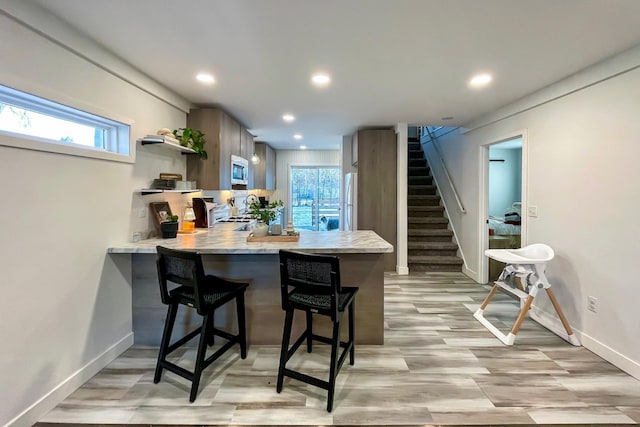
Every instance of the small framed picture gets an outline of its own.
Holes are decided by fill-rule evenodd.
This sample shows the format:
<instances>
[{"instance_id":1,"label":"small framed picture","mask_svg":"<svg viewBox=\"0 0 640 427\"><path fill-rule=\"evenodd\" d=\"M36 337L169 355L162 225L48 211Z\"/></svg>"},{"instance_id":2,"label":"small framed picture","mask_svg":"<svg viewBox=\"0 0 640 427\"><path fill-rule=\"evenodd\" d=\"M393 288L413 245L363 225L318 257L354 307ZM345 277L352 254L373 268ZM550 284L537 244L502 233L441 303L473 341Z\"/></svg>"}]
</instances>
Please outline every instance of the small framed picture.
<instances>
[{"instance_id":1,"label":"small framed picture","mask_svg":"<svg viewBox=\"0 0 640 427\"><path fill-rule=\"evenodd\" d=\"M153 202L149 204L149 205L154 222L155 229L158 236L162 235L161 234L160 223L168 216L173 215L170 207L168 202Z\"/></svg>"}]
</instances>

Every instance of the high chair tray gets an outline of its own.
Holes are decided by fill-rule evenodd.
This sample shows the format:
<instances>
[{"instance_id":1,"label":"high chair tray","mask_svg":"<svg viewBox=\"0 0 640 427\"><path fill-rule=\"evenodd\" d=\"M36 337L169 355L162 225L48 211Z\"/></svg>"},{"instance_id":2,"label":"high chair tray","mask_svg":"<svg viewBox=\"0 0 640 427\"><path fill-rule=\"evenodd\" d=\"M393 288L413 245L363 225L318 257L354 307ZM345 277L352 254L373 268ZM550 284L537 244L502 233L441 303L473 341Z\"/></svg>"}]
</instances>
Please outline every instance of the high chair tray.
<instances>
[{"instance_id":1,"label":"high chair tray","mask_svg":"<svg viewBox=\"0 0 640 427\"><path fill-rule=\"evenodd\" d=\"M485 251L485 255L488 257L507 264L536 264L545 263L554 258L554 252L549 246L542 244L533 244L519 249L489 249Z\"/></svg>"}]
</instances>

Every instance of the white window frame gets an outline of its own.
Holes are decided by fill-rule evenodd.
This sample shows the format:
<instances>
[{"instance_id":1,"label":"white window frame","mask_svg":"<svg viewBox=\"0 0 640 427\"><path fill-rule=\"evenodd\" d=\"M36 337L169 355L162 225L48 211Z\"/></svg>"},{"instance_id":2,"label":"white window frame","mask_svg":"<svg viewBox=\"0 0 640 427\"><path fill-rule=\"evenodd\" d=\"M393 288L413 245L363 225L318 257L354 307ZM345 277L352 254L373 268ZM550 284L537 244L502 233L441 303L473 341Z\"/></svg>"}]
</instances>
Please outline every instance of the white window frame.
<instances>
[{"instance_id":1,"label":"white window frame","mask_svg":"<svg viewBox=\"0 0 640 427\"><path fill-rule=\"evenodd\" d=\"M103 129L106 133L104 148L90 146L8 131L0 129L0 145L33 150L130 163L135 161L135 147L132 143L131 136L131 122L103 117L5 86L0 85L0 102L57 118L92 127Z\"/></svg>"}]
</instances>

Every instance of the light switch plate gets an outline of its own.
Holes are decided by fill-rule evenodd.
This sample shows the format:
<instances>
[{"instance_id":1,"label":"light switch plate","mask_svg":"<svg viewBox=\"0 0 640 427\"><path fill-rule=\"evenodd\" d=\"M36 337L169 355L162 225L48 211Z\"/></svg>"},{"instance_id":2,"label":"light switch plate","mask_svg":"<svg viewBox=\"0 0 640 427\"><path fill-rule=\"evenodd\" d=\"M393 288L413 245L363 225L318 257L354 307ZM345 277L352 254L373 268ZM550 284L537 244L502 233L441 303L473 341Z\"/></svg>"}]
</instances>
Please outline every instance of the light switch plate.
<instances>
[{"instance_id":1,"label":"light switch plate","mask_svg":"<svg viewBox=\"0 0 640 427\"><path fill-rule=\"evenodd\" d=\"M528 210L527 210L529 218L530 217L538 217L538 210L537 206L531 205L529 207L528 205Z\"/></svg>"}]
</instances>

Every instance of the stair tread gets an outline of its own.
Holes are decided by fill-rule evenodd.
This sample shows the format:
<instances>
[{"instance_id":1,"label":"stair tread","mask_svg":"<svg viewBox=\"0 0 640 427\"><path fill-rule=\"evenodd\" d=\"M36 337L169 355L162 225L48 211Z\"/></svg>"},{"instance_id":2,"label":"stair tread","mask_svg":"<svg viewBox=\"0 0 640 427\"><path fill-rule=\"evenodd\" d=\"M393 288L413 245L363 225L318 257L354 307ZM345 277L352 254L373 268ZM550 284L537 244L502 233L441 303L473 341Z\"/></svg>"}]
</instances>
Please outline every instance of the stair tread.
<instances>
[{"instance_id":1,"label":"stair tread","mask_svg":"<svg viewBox=\"0 0 640 427\"><path fill-rule=\"evenodd\" d=\"M456 256L438 256L432 255L434 256L408 256L408 263L417 263L450 264L459 264L459 265L463 264L462 259Z\"/></svg>"},{"instance_id":2,"label":"stair tread","mask_svg":"<svg viewBox=\"0 0 640 427\"><path fill-rule=\"evenodd\" d=\"M428 217L418 216L416 217L412 216L408 216L408 220L409 222L418 223L447 223L449 222L447 218L441 217Z\"/></svg>"},{"instance_id":3,"label":"stair tread","mask_svg":"<svg viewBox=\"0 0 640 427\"><path fill-rule=\"evenodd\" d=\"M411 194L407 196L409 200L410 199L421 199L432 200L438 198L439 200L440 196L438 195L413 195Z\"/></svg>"},{"instance_id":4,"label":"stair tread","mask_svg":"<svg viewBox=\"0 0 640 427\"><path fill-rule=\"evenodd\" d=\"M452 236L453 232L448 229L408 229L408 236L448 236L446 235Z\"/></svg>"},{"instance_id":5,"label":"stair tread","mask_svg":"<svg viewBox=\"0 0 640 427\"><path fill-rule=\"evenodd\" d=\"M445 249L447 250L458 249L458 245L453 242L408 242L408 249Z\"/></svg>"},{"instance_id":6,"label":"stair tread","mask_svg":"<svg viewBox=\"0 0 640 427\"><path fill-rule=\"evenodd\" d=\"M444 206L438 205L436 206L408 206L408 210L423 211L427 212L432 211L444 211Z\"/></svg>"}]
</instances>

